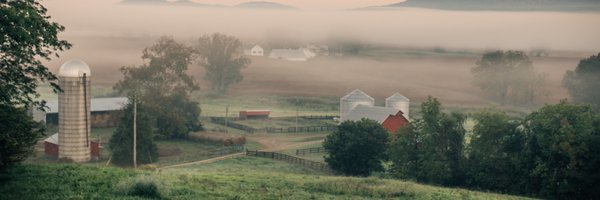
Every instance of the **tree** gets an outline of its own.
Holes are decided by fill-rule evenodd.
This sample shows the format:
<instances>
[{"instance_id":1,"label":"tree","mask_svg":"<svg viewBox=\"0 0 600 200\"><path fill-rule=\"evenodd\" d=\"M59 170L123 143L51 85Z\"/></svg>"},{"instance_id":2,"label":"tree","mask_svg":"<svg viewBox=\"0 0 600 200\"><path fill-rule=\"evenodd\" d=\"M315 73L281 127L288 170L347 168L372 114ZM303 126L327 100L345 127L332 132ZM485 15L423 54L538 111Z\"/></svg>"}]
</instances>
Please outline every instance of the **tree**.
<instances>
[{"instance_id":1,"label":"tree","mask_svg":"<svg viewBox=\"0 0 600 200\"><path fill-rule=\"evenodd\" d=\"M198 52L202 58L200 61L201 65L205 67L205 76L212 84L211 89L219 93L226 93L231 84L242 82L243 77L241 73L241 69L246 67L252 61L242 55L242 44L237 38L218 33L211 35L205 35L199 38Z\"/></svg>"},{"instance_id":2,"label":"tree","mask_svg":"<svg viewBox=\"0 0 600 200\"><path fill-rule=\"evenodd\" d=\"M376 121L365 119L359 121L346 121L340 124L337 130L332 134L327 136L322 146L330 153L324 159L332 169L347 175L360 176L368 176L374 171L382 169L381 160L385 158L385 153L387 149L389 137L389 133Z\"/></svg>"},{"instance_id":3,"label":"tree","mask_svg":"<svg viewBox=\"0 0 600 200\"><path fill-rule=\"evenodd\" d=\"M586 59L582 59L574 71L569 70L564 76L563 81L563 85L568 91L574 102L583 103L588 103L592 104L596 108L600 108L600 90L597 88L600 88L600 52L598 55L592 56Z\"/></svg>"},{"instance_id":4,"label":"tree","mask_svg":"<svg viewBox=\"0 0 600 200\"><path fill-rule=\"evenodd\" d=\"M190 93L199 89L193 78L186 73L189 65L194 61L196 57L192 48L176 42L173 38L167 37L161 37L156 44L144 50L142 58L148 62L138 67L121 67L124 78L116 84L114 88L121 93L127 94L131 98L137 98L137 101L143 103L149 111L149 115L154 117L158 134L171 138L183 138L187 136L190 131L197 131L202 129L202 125L199 121L199 116L201 112L197 102L190 100Z\"/></svg>"},{"instance_id":5,"label":"tree","mask_svg":"<svg viewBox=\"0 0 600 200\"><path fill-rule=\"evenodd\" d=\"M427 101L423 102L421 106L422 118L414 120L408 127L400 129L397 134L397 138L392 145L391 154L391 159L394 165L394 169L396 176L406 178L411 178L421 182L432 183L455 186L461 184L464 179L463 165L464 159L464 140L465 130L463 125L466 118L463 114L457 113L446 114L440 111L441 103L435 98L429 97Z\"/></svg>"},{"instance_id":6,"label":"tree","mask_svg":"<svg viewBox=\"0 0 600 200\"><path fill-rule=\"evenodd\" d=\"M535 72L531 61L523 51L497 51L484 54L480 60L476 63L476 67L471 70L474 76L474 83L484 92L493 98L497 98L499 102L504 103L529 104L533 103L536 98L545 94L545 92L542 87L545 77Z\"/></svg>"},{"instance_id":7,"label":"tree","mask_svg":"<svg viewBox=\"0 0 600 200\"><path fill-rule=\"evenodd\" d=\"M35 99L40 96L36 90L39 81L48 81L52 86L55 92L60 90L56 82L57 77L46 68L39 59L50 60L52 55L58 56L57 51L62 51L71 47L67 41L58 39L57 35L66 28L57 23L49 21L50 16L46 15L46 8L35 0L6 0L0 2L0 35L2 35L0 45L0 105L32 105L42 109L45 103Z\"/></svg>"},{"instance_id":8,"label":"tree","mask_svg":"<svg viewBox=\"0 0 600 200\"><path fill-rule=\"evenodd\" d=\"M521 167L521 159L525 137L518 127L520 126L520 121L510 119L505 113L491 109L485 109L473 115L474 120L476 121L468 148L468 157L466 170L467 176L467 185L471 187L476 188L498 191L507 191L518 192L525 182L523 179L528 173Z\"/></svg>"},{"instance_id":9,"label":"tree","mask_svg":"<svg viewBox=\"0 0 600 200\"><path fill-rule=\"evenodd\" d=\"M128 104L124 110L124 111L118 126L109 142L109 146L112 156L112 163L122 166L133 166L133 104ZM136 156L138 164L146 164L156 162L158 161L158 152L157 147L153 140L154 132L152 124L153 120L142 103L137 105L136 128L136 149Z\"/></svg>"},{"instance_id":10,"label":"tree","mask_svg":"<svg viewBox=\"0 0 600 200\"><path fill-rule=\"evenodd\" d=\"M36 141L44 135L44 130L42 125L34 121L25 108L17 108L13 106L0 104L0 172L13 165L26 159L34 151L33 146L38 142Z\"/></svg>"},{"instance_id":11,"label":"tree","mask_svg":"<svg viewBox=\"0 0 600 200\"><path fill-rule=\"evenodd\" d=\"M556 105L548 105L535 112L531 113L525 120L524 127L527 138L525 145L525 163L531 164L525 168L529 170L527 181L528 190L547 197L560 198L595 199L600 197L598 193L600 182L600 174L598 170L600 166L600 151L596 148L600 146L600 116L588 105L575 105L563 101Z\"/></svg>"},{"instance_id":12,"label":"tree","mask_svg":"<svg viewBox=\"0 0 600 200\"><path fill-rule=\"evenodd\" d=\"M58 39L57 34L64 31L64 27L57 23L49 21L50 17L46 13L46 8L35 0L2 0L0 4L0 114L0 168L6 168L25 159L32 152L32 148L39 138L43 136L44 131L28 116L24 108L30 106L43 110L45 102L35 99L40 96L36 90L39 82L49 82L53 88L55 92L60 90L56 82L57 77L48 70L39 59L50 60L53 55L58 56L57 52L68 49L72 46L66 41Z\"/></svg>"}]
</instances>

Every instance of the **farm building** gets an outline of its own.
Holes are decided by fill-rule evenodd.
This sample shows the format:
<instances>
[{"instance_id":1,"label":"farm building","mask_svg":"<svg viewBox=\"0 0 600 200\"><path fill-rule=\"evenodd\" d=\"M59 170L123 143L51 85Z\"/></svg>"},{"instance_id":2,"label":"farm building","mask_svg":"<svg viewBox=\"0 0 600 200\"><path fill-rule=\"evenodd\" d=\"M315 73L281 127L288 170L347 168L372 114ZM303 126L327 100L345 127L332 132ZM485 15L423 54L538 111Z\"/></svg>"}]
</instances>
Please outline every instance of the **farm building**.
<instances>
[{"instance_id":1,"label":"farm building","mask_svg":"<svg viewBox=\"0 0 600 200\"><path fill-rule=\"evenodd\" d=\"M264 56L264 50L261 46L257 45L255 45L250 48L244 50L244 54L246 55L255 56Z\"/></svg>"},{"instance_id":2,"label":"farm building","mask_svg":"<svg viewBox=\"0 0 600 200\"><path fill-rule=\"evenodd\" d=\"M240 111L239 114L239 118L242 119L268 119L270 114L270 111L268 110L246 110L244 111Z\"/></svg>"},{"instance_id":3,"label":"farm building","mask_svg":"<svg viewBox=\"0 0 600 200\"><path fill-rule=\"evenodd\" d=\"M346 95L340 99L340 116L342 120L343 120L348 113L357 106L360 105L374 106L374 98L371 97L362 91L358 89L357 89Z\"/></svg>"},{"instance_id":4,"label":"farm building","mask_svg":"<svg viewBox=\"0 0 600 200\"><path fill-rule=\"evenodd\" d=\"M374 106L374 99L365 93L358 89L357 89L341 98L340 99L340 121L357 121L366 118L379 122L382 126L392 133L409 122L408 118L409 108L409 99L398 93L386 98L386 106L384 107Z\"/></svg>"},{"instance_id":5,"label":"farm building","mask_svg":"<svg viewBox=\"0 0 600 200\"><path fill-rule=\"evenodd\" d=\"M369 119L376 121L380 124L387 130L391 133L395 133L397 129L409 123L409 121L403 116L403 112L400 110L395 108L391 108L374 106L358 105L351 111L347 114L343 121L358 121L364 118Z\"/></svg>"},{"instance_id":6,"label":"farm building","mask_svg":"<svg viewBox=\"0 0 600 200\"><path fill-rule=\"evenodd\" d=\"M298 61L302 62L303 61L307 61L309 57L306 55L304 49L273 49L270 54L268 58L274 59L290 61Z\"/></svg>"},{"instance_id":7,"label":"farm building","mask_svg":"<svg viewBox=\"0 0 600 200\"><path fill-rule=\"evenodd\" d=\"M44 140L44 149L45 155L50 156L48 157L58 158L59 154L59 138L58 133L56 133L49 137ZM90 153L92 157L92 159L99 159L100 155L100 151L101 145L100 147L100 142L96 140L92 141L90 141Z\"/></svg>"},{"instance_id":8,"label":"farm building","mask_svg":"<svg viewBox=\"0 0 600 200\"><path fill-rule=\"evenodd\" d=\"M116 126L121 115L121 111L123 107L128 103L128 99L124 97L115 97L113 98L97 98L91 99L91 126L95 128L115 127ZM59 122L58 105L58 101L50 101L46 104L49 108L46 113L39 111L34 111L34 116L36 121L45 121L47 125L57 126Z\"/></svg>"}]
</instances>

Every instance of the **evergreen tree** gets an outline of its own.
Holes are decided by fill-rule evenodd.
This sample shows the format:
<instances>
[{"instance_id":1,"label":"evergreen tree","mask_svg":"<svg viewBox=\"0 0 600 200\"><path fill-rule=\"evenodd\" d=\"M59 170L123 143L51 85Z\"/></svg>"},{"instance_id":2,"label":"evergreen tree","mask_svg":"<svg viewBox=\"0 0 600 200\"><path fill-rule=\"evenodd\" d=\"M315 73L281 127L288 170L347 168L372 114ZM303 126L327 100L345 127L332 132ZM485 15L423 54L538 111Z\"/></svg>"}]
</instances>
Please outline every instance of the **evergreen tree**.
<instances>
[{"instance_id":1,"label":"evergreen tree","mask_svg":"<svg viewBox=\"0 0 600 200\"><path fill-rule=\"evenodd\" d=\"M115 132L109 142L109 146L112 157L112 163L122 166L133 166L133 104L128 104L124 110L122 118ZM144 164L153 163L158 161L158 150L156 145L153 140L154 132L152 124L153 120L148 113L142 104L137 104L136 127L136 156L137 164Z\"/></svg>"}]
</instances>

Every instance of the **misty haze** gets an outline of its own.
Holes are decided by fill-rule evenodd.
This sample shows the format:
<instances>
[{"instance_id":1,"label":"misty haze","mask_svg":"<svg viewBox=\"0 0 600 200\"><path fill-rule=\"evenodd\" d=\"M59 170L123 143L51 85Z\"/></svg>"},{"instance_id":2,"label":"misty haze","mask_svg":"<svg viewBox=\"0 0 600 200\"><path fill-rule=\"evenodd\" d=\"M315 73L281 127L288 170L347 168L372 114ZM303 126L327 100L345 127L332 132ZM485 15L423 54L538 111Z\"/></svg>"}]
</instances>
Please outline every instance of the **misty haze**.
<instances>
[{"instance_id":1,"label":"misty haze","mask_svg":"<svg viewBox=\"0 0 600 200\"><path fill-rule=\"evenodd\" d=\"M2 43L0 58L0 199L73 199L384 199L599 199L600 142L600 0L282 0L260 1L232 0L0 0Z\"/></svg>"}]
</instances>

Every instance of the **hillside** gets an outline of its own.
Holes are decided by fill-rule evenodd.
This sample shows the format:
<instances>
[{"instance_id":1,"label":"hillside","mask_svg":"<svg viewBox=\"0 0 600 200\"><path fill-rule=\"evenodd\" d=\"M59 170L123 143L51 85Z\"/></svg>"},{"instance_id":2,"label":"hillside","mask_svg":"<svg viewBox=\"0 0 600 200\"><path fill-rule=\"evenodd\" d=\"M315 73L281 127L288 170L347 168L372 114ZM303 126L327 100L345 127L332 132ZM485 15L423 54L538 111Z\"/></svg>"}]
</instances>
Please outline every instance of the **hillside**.
<instances>
[{"instance_id":1,"label":"hillside","mask_svg":"<svg viewBox=\"0 0 600 200\"><path fill-rule=\"evenodd\" d=\"M164 170L160 172L152 172L137 170L69 164L39 165L26 165L13 168L6 174L0 176L0 199L137 199L144 194L148 197L158 196L160 191L160 197L168 199L525 199L519 197L471 191L460 189L452 189L422 185L410 182L373 178L356 178L332 176L312 171L293 165L260 158L242 157L188 168Z\"/></svg>"},{"instance_id":2,"label":"hillside","mask_svg":"<svg viewBox=\"0 0 600 200\"><path fill-rule=\"evenodd\" d=\"M497 0L408 0L403 2L387 5L382 7L387 8L412 7L450 10L486 10L509 11L600 11L600 0L505 0L501 1Z\"/></svg>"}]
</instances>

